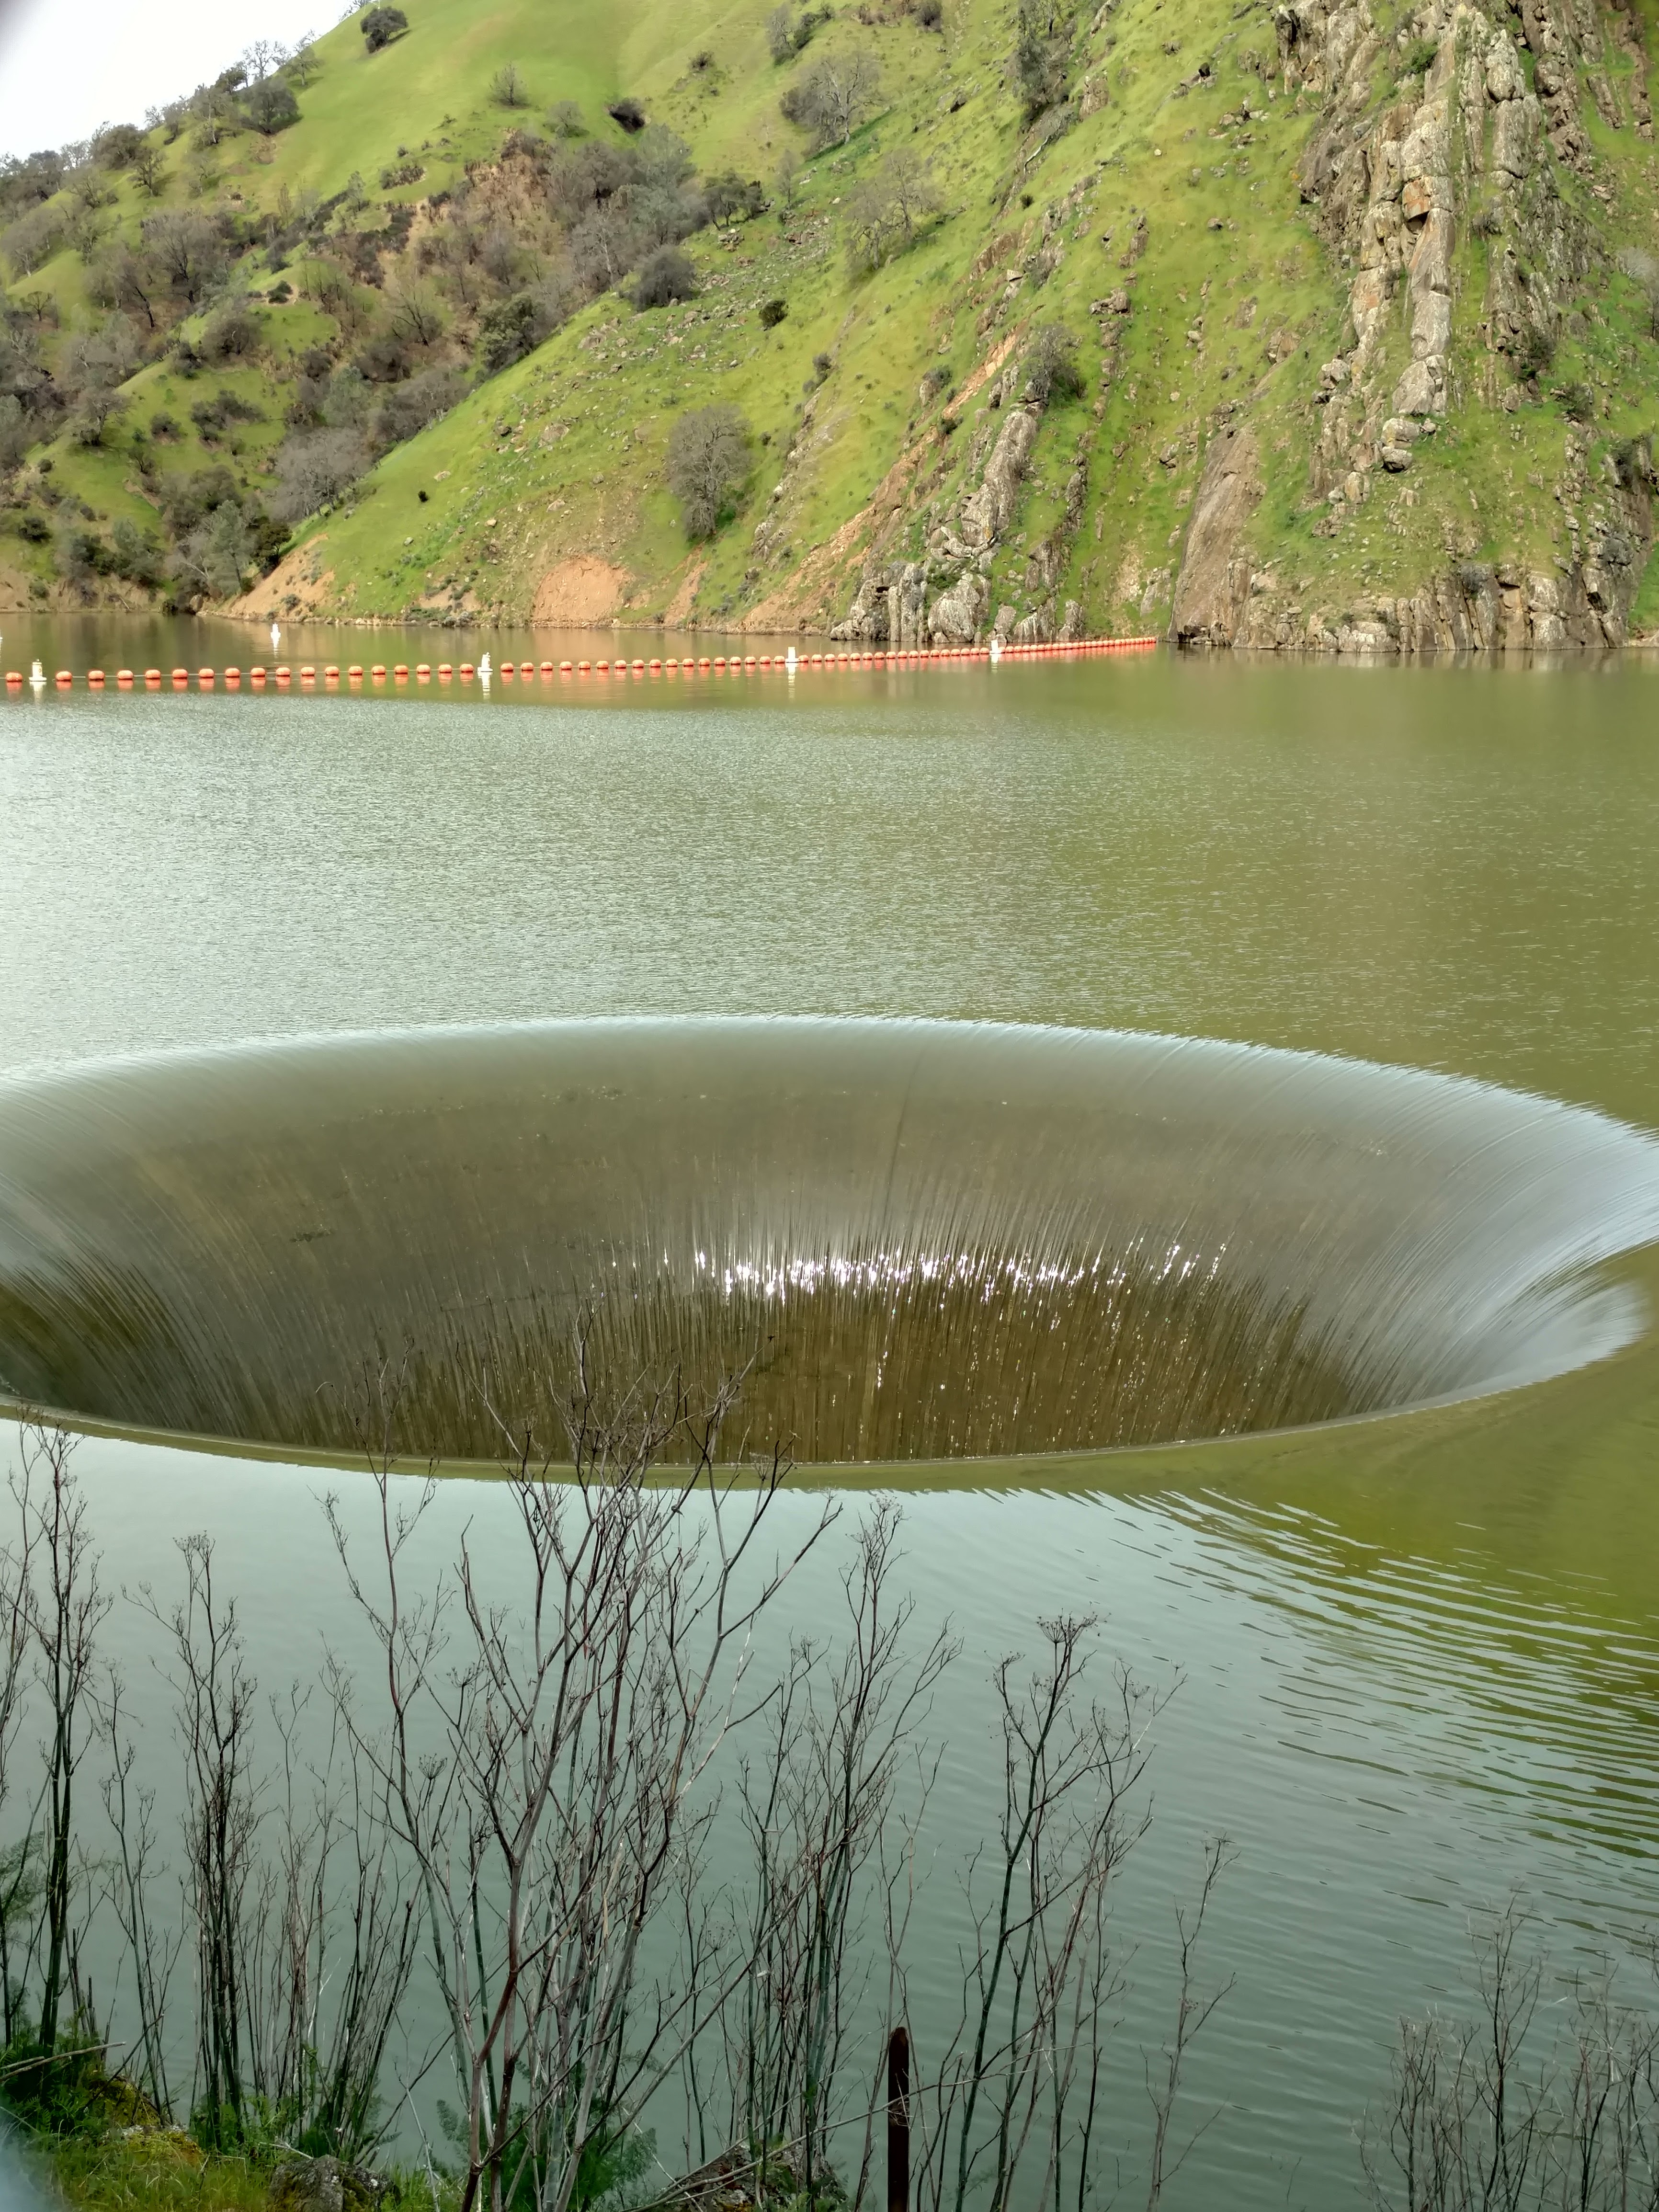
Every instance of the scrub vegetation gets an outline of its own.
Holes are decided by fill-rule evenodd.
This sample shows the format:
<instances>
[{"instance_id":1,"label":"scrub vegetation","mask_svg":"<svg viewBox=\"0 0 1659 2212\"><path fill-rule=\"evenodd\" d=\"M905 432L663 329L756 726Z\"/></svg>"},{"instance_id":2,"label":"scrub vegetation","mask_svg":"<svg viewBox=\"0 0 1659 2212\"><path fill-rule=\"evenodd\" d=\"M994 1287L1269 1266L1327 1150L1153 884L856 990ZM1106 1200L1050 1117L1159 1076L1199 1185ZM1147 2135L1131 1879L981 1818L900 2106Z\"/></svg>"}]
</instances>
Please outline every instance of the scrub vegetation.
<instances>
[{"instance_id":1,"label":"scrub vegetation","mask_svg":"<svg viewBox=\"0 0 1659 2212\"><path fill-rule=\"evenodd\" d=\"M292 56L269 46L156 114L0 170L0 602L243 604L246 612L475 623L560 619L567 564L611 576L605 619L839 632L863 641L1140 632L1169 625L1192 640L1386 649L1395 644L1606 642L1659 613L1650 558L1659 349L1647 4L1449 11L1437 0L1346 0L1315 17L1215 0L861 0L821 7L580 9L427 0L365 9ZM677 422L712 408L749 424L752 466L711 531L691 530L667 465Z\"/></svg>"},{"instance_id":2,"label":"scrub vegetation","mask_svg":"<svg viewBox=\"0 0 1659 2212\"><path fill-rule=\"evenodd\" d=\"M353 1399L364 1462L357 1497L327 1500L346 1650L281 1686L258 1682L211 1540L184 1537L173 1589L115 1592L93 1537L65 1432L25 1426L0 1568L0 1958L5 2014L0 2100L50 2157L62 2193L84 2205L270 2203L303 2212L400 2203L453 2212L723 2202L852 2210L883 2190L881 2064L906 2027L924 1823L947 1747L933 1735L934 1692L962 1653L951 1628L924 1631L905 1592L899 1509L878 1499L845 1541L833 1498L777 1529L781 1452L730 1470L721 1437L742 1405L736 1382L705 1402L641 1378L607 1397L582 1339L579 1387L556 1441L502 1419L510 1541L430 1542L435 1485L400 1468L406 1370L371 1370ZM1108 2112L1104 2068L1126 1972L1109 1917L1121 1867L1150 1826L1150 1735L1167 1694L1104 1661L1091 1617L1035 1623L1030 1656L1005 1656L986 1682L986 1722L1004 1748L1002 1795L952 1865L963 1970L957 2014L936 2021L904 2097L918 2212L1023 2202L1085 2204L1138 2139L1152 2204L1194 2136L1181 2092L1188 2050L1230 1985L1206 1981L1198 1949L1227 1845L1206 1844L1177 1931L1172 2033L1147 2061L1146 2112ZM842 1542L841 1631L817 1644L783 1628L791 1579L808 1553ZM150 1638L172 1728L146 1733L110 1648L115 1605ZM407 2172L380 2172L394 2131Z\"/></svg>"}]
</instances>

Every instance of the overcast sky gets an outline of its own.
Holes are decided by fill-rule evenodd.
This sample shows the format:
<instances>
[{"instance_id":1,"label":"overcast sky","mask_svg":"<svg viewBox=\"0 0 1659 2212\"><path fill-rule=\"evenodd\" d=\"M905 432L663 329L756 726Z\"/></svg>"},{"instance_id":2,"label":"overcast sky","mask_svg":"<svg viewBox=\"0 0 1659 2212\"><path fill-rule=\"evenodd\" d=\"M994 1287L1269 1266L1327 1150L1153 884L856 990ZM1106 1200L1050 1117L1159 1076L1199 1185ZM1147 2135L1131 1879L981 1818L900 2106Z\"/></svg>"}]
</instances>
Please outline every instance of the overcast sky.
<instances>
[{"instance_id":1,"label":"overcast sky","mask_svg":"<svg viewBox=\"0 0 1659 2212\"><path fill-rule=\"evenodd\" d=\"M0 0L0 155L21 154L87 137L106 121L141 121L145 108L190 90L230 64L255 36L276 37L289 44L307 31L328 29L343 11L341 0Z\"/></svg>"}]
</instances>

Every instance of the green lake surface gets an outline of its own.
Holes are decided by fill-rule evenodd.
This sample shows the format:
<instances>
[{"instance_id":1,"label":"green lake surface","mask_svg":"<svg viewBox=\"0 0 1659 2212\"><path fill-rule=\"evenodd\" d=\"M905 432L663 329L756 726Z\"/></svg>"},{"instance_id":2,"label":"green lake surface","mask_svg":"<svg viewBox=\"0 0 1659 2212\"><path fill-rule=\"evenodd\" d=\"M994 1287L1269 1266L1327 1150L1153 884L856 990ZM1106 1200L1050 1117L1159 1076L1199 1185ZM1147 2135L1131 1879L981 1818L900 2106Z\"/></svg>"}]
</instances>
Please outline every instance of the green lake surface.
<instances>
[{"instance_id":1,"label":"green lake surface","mask_svg":"<svg viewBox=\"0 0 1659 2212\"><path fill-rule=\"evenodd\" d=\"M1643 663L1359 668L1175 660L510 688L448 696L56 696L0 699L0 1075L155 1049L330 1032L624 1014L925 1016L1234 1040L1467 1076L1659 1128L1659 670ZM1245 2207L1359 2202L1353 2126L1382 2089L1397 2014L1462 1996L1469 1915L1519 1892L1559 1968L1659 1915L1659 1339L1647 1324L1610 1358L1524 1389L1336 1426L1146 1451L920 1468L909 1480L908 1540L922 1620L950 1613L967 1640L937 1715L948 1750L936 1809L957 1831L984 1824L986 1668L1048 1612L1098 1607L1109 1649L1177 1690L1156 1726L1154 1824L1124 1876L1119 1927L1133 1953L1112 2116L1132 2171L1146 2109L1136 2043L1164 2032L1172 1901L1190 1893L1204 1836L1224 1829L1239 1850L1218 1901L1209 1961L1237 1983L1192 2060L1189 2124L1217 2112L1165 2202ZM175 1535L214 1528L267 1680L312 1664L322 1635L348 1633L311 1471L94 1436L80 1455L118 1581L167 1580ZM0 660L65 665L252 659L246 634L49 633L8 633ZM546 655L558 642L343 632L284 640L285 659ZM839 1562L827 1553L804 1577L796 1617L830 1626ZM447 1528L499 1510L499 1492L465 1481L444 1494ZM1650 1250L1616 1262L1616 1276L1659 1311L1659 1259ZM949 1960L918 1966L922 2006L943 2000ZM143 1624L116 1616L140 1676Z\"/></svg>"}]
</instances>

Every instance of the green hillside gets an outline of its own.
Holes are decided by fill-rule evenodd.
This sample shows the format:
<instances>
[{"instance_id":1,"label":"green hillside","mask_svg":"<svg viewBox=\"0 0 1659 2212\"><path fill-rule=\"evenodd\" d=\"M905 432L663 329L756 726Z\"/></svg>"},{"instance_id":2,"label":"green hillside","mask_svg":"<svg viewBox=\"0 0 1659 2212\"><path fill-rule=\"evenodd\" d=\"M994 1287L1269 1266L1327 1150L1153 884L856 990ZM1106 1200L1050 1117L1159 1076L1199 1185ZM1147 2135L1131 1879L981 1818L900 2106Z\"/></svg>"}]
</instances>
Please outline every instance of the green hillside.
<instances>
[{"instance_id":1,"label":"green hillside","mask_svg":"<svg viewBox=\"0 0 1659 2212\"><path fill-rule=\"evenodd\" d=\"M354 18L264 82L225 83L51 167L15 162L0 181L8 288L0 353L0 605L146 599L354 618L700 623L896 640L1162 631L1190 640L1331 647L1618 642L1658 616L1650 437L1659 412L1659 198L1644 58L1656 0L1526 0L1522 9L1375 0L1105 0L1096 12L1007 0L890 0L810 9L639 0L609 8L410 0L407 27L375 52ZM708 534L668 464L677 423L709 407L737 410L714 437ZM694 295L635 307L642 268L651 286Z\"/></svg>"}]
</instances>

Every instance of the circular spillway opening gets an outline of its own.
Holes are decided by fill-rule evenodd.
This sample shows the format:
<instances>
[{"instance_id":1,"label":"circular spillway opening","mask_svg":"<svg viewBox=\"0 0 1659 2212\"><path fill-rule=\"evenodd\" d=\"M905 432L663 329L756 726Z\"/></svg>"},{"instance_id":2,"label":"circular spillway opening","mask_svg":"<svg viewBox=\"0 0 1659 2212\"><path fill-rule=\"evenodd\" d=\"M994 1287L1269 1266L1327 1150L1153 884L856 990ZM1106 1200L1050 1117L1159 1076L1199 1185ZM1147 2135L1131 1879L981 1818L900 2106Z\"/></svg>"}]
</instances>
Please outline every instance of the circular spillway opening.
<instances>
[{"instance_id":1,"label":"circular spillway opening","mask_svg":"<svg viewBox=\"0 0 1659 2212\"><path fill-rule=\"evenodd\" d=\"M1659 1237L1659 1146L1594 1113L1419 1072L1186 1039L974 1024L754 1020L586 1022L358 1036L154 1056L0 1085L0 1386L11 1399L124 1427L345 1453L365 1369L390 1356L404 1369L403 1448L466 1460L495 1455L503 1418L557 1442L574 1383L578 1340L602 1389L678 1373L694 1394L743 1374L732 1451L783 1441L800 1460L829 1463L1037 1455L1231 1435L1366 1414L1534 1379L1607 1352L1640 1326L1632 1294L1596 1277L1601 1262Z\"/></svg>"}]
</instances>

